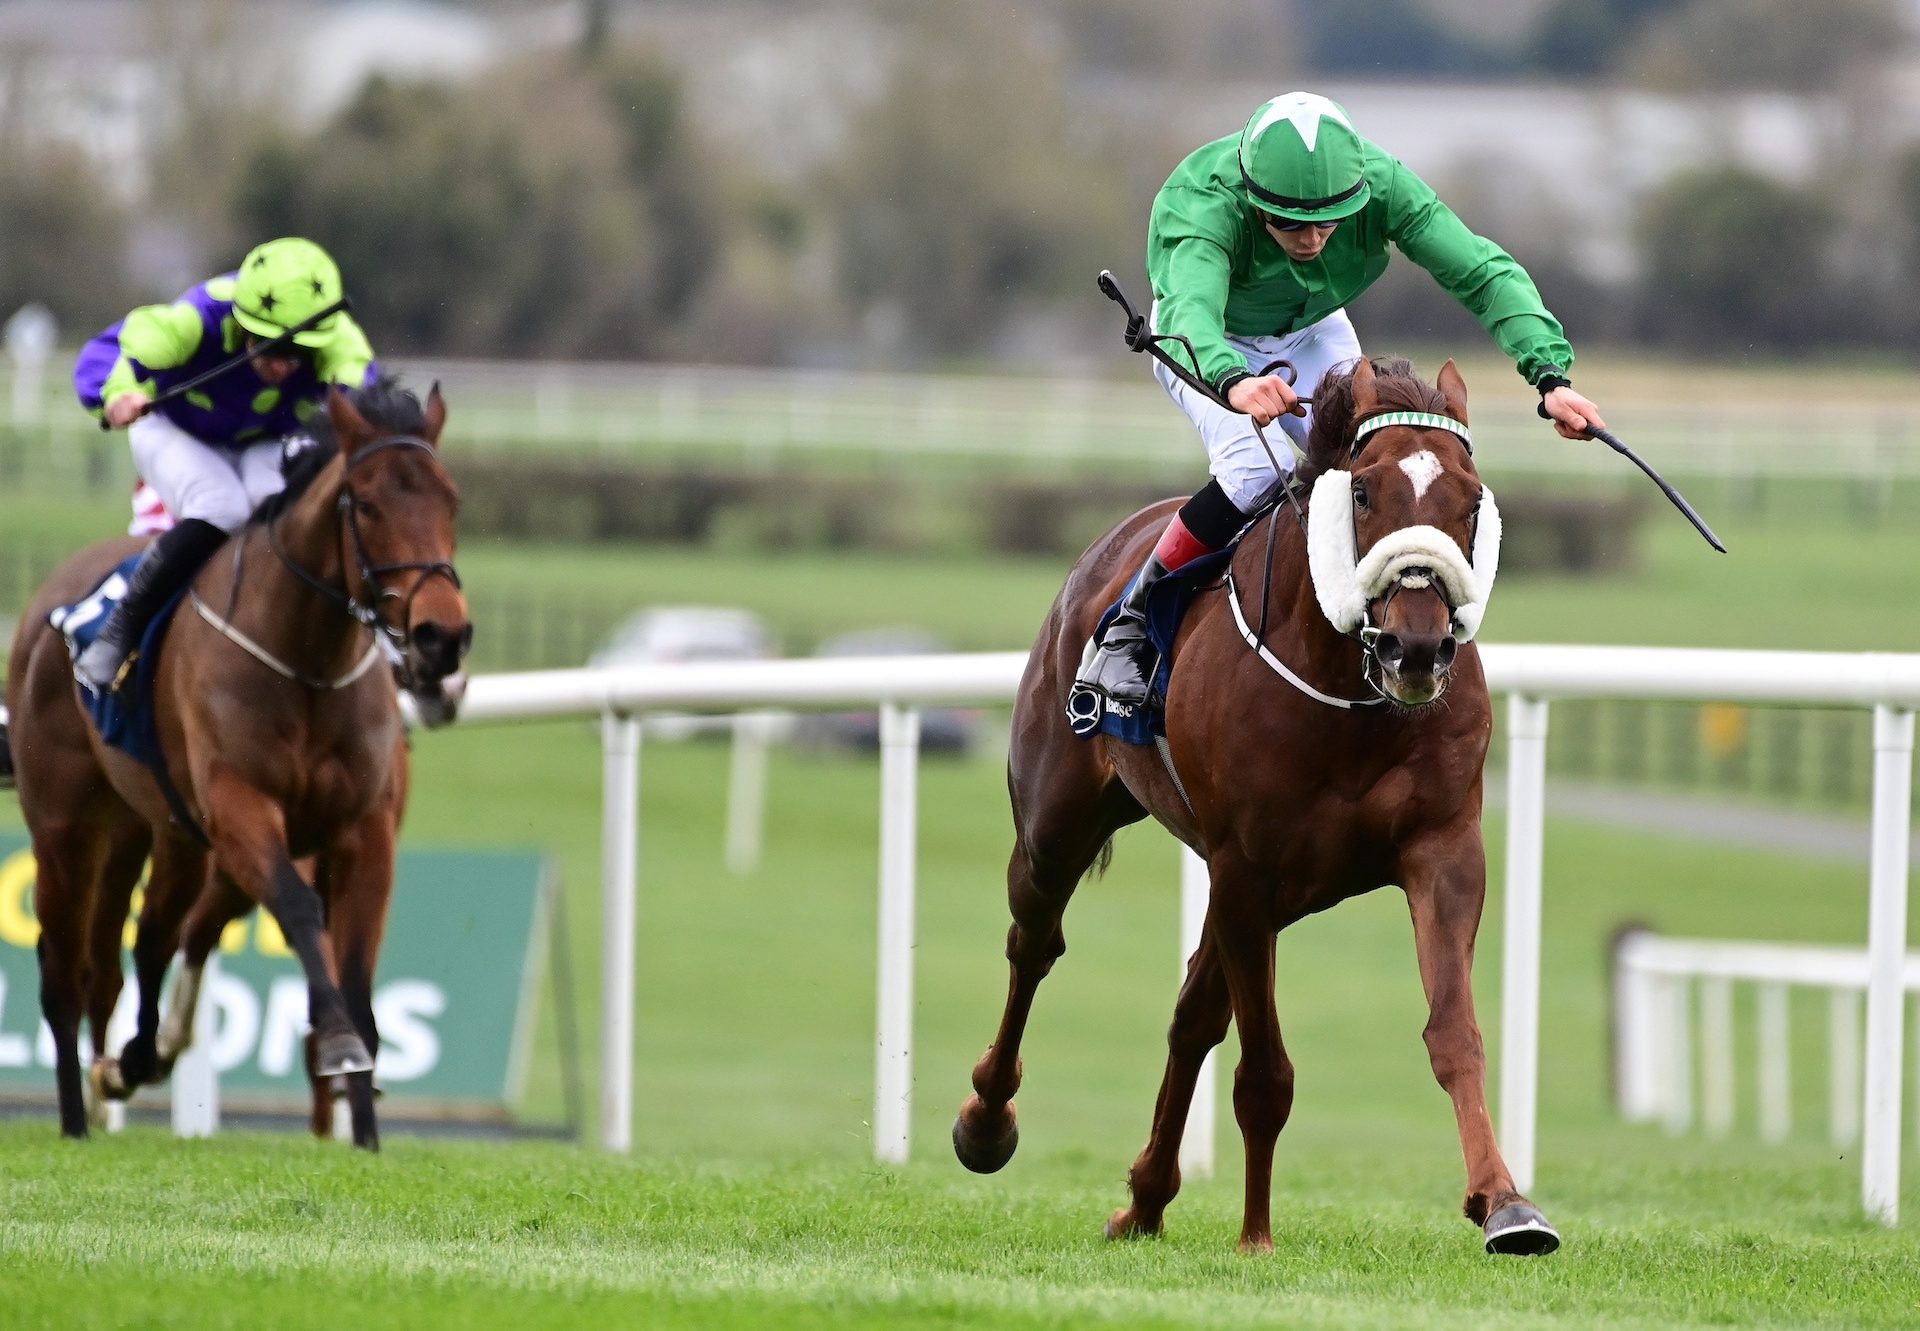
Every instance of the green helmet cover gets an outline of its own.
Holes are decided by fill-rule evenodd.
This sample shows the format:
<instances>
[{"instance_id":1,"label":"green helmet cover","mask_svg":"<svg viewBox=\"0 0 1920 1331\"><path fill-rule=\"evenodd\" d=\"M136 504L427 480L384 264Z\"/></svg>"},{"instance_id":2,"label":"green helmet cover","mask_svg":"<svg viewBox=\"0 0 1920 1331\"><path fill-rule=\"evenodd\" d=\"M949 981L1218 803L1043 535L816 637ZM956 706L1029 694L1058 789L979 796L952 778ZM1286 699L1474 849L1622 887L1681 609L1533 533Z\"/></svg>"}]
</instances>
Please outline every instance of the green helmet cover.
<instances>
[{"instance_id":1,"label":"green helmet cover","mask_svg":"<svg viewBox=\"0 0 1920 1331\"><path fill-rule=\"evenodd\" d=\"M284 237L265 242L248 253L236 274L232 313L238 323L249 332L263 338L279 337L344 299L340 273L333 259L317 244L301 237ZM310 328L293 334L294 343L318 348L327 345L340 315L336 310Z\"/></svg>"},{"instance_id":2,"label":"green helmet cover","mask_svg":"<svg viewBox=\"0 0 1920 1331\"><path fill-rule=\"evenodd\" d=\"M1364 173L1364 145L1341 106L1322 96L1297 90L1272 99L1255 111L1239 139L1238 154L1242 183L1254 208L1304 223L1334 221L1355 214L1367 203L1370 191Z\"/></svg>"}]
</instances>

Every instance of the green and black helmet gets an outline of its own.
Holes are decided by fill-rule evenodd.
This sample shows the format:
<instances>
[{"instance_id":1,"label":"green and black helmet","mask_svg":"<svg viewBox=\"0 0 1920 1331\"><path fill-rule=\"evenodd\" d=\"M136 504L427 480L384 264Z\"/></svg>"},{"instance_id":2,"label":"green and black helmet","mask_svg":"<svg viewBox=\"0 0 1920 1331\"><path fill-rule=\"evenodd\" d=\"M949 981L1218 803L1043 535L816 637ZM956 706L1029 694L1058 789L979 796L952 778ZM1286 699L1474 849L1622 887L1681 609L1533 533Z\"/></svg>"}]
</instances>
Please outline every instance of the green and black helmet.
<instances>
[{"instance_id":1,"label":"green and black helmet","mask_svg":"<svg viewBox=\"0 0 1920 1331\"><path fill-rule=\"evenodd\" d=\"M240 326L262 339L280 337L334 308L310 327L293 334L292 341L301 346L322 347L330 341L343 299L341 275L333 259L318 244L301 237L284 237L265 242L248 253L236 275L232 312Z\"/></svg>"},{"instance_id":2,"label":"green and black helmet","mask_svg":"<svg viewBox=\"0 0 1920 1331\"><path fill-rule=\"evenodd\" d=\"M1241 178L1253 206L1263 212L1302 222L1333 222L1358 212L1369 200L1369 188L1364 173L1364 145L1341 106L1322 96L1297 90L1269 100L1255 112L1240 136L1238 155Z\"/></svg>"}]
</instances>

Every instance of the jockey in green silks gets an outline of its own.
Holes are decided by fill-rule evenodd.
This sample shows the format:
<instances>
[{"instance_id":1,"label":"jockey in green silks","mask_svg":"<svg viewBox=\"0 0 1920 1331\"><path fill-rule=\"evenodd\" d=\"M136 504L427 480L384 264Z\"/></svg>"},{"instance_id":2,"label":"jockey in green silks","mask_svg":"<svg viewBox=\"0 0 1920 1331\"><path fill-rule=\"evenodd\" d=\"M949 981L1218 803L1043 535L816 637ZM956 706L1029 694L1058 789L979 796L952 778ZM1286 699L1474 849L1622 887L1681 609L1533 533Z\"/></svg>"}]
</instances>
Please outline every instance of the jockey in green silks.
<instances>
[{"instance_id":1,"label":"jockey in green silks","mask_svg":"<svg viewBox=\"0 0 1920 1331\"><path fill-rule=\"evenodd\" d=\"M1362 351L1345 308L1386 271L1392 245L1421 266L1474 315L1542 397L1541 408L1562 436L1575 440L1604 422L1596 406L1570 386L1573 351L1528 274L1503 249L1468 229L1409 168L1357 133L1341 106L1317 94L1291 91L1259 106L1242 131L1204 145L1181 162L1155 198L1146 261L1154 292L1153 331L1185 336L1200 362L1188 368L1231 406L1230 411L1154 362L1156 378L1199 429L1208 451L1212 479L1173 517L1153 552L1124 593L1119 612L1084 654L1078 679L1123 713L1148 701L1155 656L1144 627L1147 592L1166 573L1227 545L1283 481L1294 460L1291 448L1271 457L1252 427L1274 423L1304 446L1311 420L1307 403L1325 374L1356 362ZM1295 383L1257 371L1282 358L1296 367Z\"/></svg>"}]
</instances>

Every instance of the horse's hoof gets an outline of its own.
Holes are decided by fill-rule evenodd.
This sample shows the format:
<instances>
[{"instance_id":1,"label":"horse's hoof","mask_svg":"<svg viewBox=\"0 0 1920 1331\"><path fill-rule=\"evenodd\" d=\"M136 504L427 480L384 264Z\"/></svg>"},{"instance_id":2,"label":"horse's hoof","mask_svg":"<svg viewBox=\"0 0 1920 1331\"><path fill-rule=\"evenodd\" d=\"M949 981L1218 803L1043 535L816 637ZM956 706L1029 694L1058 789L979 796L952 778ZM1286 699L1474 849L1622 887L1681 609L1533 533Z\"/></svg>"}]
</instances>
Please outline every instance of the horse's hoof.
<instances>
[{"instance_id":1,"label":"horse's hoof","mask_svg":"<svg viewBox=\"0 0 1920 1331\"><path fill-rule=\"evenodd\" d=\"M982 1103L977 1095L971 1097L955 1120L952 1132L952 1139L957 1159L970 1171L981 1174L991 1174L1003 1168L1015 1153L1019 1138L1016 1110L1011 1102L1006 1107L1006 1129L998 1138L983 1142L967 1132L968 1110Z\"/></svg>"},{"instance_id":2,"label":"horse's hoof","mask_svg":"<svg viewBox=\"0 0 1920 1331\"><path fill-rule=\"evenodd\" d=\"M90 1079L97 1122L103 1122L105 1101L123 1101L131 1097L133 1087L126 1082L119 1059L110 1056L95 1059L90 1068Z\"/></svg>"},{"instance_id":3,"label":"horse's hoof","mask_svg":"<svg viewBox=\"0 0 1920 1331\"><path fill-rule=\"evenodd\" d=\"M372 1071L375 1062L356 1032L346 1031L323 1036L318 1040L314 1062L314 1073L321 1078Z\"/></svg>"},{"instance_id":4,"label":"horse's hoof","mask_svg":"<svg viewBox=\"0 0 1920 1331\"><path fill-rule=\"evenodd\" d=\"M1159 1237L1160 1231L1158 1224L1151 1227L1141 1224L1132 1207L1116 1209L1105 1223L1104 1236L1110 1241Z\"/></svg>"},{"instance_id":5,"label":"horse's hoof","mask_svg":"<svg viewBox=\"0 0 1920 1331\"><path fill-rule=\"evenodd\" d=\"M1528 1256L1550 1254L1561 1246L1561 1237L1538 1209L1525 1202L1516 1202L1502 1208L1489 1217L1484 1227L1486 1253L1492 1254Z\"/></svg>"}]
</instances>

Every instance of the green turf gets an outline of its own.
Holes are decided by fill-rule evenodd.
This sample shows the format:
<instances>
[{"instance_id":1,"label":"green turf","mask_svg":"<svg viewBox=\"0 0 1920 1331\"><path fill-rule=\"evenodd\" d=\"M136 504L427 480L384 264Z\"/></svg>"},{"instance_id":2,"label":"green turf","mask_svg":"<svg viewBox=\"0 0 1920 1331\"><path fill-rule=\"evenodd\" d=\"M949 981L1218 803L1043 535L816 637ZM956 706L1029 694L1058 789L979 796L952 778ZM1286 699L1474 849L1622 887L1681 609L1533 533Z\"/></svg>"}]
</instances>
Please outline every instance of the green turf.
<instances>
[{"instance_id":1,"label":"green turf","mask_svg":"<svg viewBox=\"0 0 1920 1331\"><path fill-rule=\"evenodd\" d=\"M1335 1151L1283 1148L1275 1253L1254 1259L1235 1254L1236 1200L1231 1183L1192 1184L1174 1207L1163 1239L1107 1244L1098 1228L1119 1193L1111 1171L1087 1164L1015 1165L985 1181L933 1163L892 1172L800 1159L778 1164L610 1161L577 1151L397 1142L377 1160L331 1146L241 1136L183 1146L147 1129L81 1147L52 1143L27 1124L0 1128L10 1199L0 1223L0 1289L8 1327L296 1328L532 1327L1348 1327L1911 1326L1920 1309L1912 1237L1871 1227L1822 1197L1816 1171L1777 1164L1745 1174L1738 1205L1717 1170L1600 1162L1565 1172L1554 1186L1569 1247L1538 1261L1486 1258L1467 1223L1448 1213L1448 1185L1420 1169L1384 1171L1357 1138Z\"/></svg>"}]
</instances>

